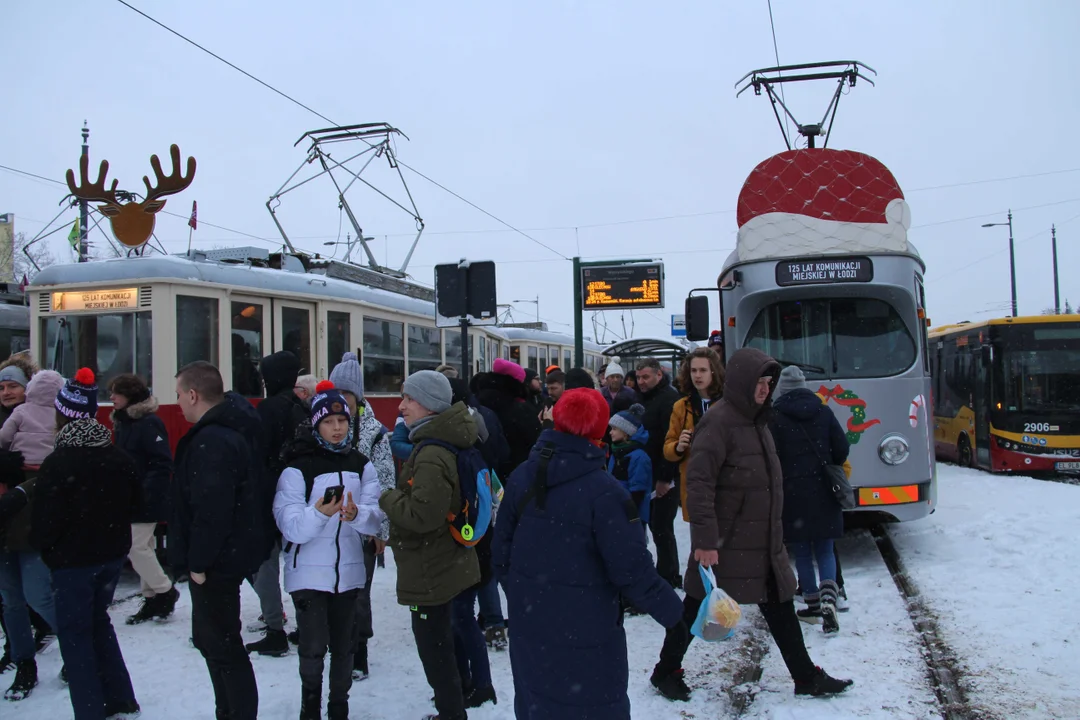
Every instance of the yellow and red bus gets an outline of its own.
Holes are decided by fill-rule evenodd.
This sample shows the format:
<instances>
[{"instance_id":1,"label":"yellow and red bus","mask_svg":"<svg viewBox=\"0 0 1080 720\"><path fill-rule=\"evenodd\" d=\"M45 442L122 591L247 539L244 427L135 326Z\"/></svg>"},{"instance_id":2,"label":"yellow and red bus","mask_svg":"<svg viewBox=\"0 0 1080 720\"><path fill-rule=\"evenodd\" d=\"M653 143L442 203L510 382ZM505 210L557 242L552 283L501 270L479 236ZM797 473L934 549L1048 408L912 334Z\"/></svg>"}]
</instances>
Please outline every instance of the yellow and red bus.
<instances>
[{"instance_id":1,"label":"yellow and red bus","mask_svg":"<svg viewBox=\"0 0 1080 720\"><path fill-rule=\"evenodd\" d=\"M994 472L1080 474L1080 315L1048 315L993 319L978 323L962 323L933 329L930 334L933 385L934 435L937 458Z\"/></svg>"}]
</instances>

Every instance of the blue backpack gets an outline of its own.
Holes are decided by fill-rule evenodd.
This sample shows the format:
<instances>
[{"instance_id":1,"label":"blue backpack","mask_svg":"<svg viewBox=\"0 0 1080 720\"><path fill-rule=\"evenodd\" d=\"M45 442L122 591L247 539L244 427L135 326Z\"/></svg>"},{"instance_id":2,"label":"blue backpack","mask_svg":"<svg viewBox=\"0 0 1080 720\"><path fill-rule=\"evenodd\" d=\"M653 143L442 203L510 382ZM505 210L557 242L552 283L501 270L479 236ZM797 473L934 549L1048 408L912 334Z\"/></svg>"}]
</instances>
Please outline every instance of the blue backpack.
<instances>
[{"instance_id":1,"label":"blue backpack","mask_svg":"<svg viewBox=\"0 0 1080 720\"><path fill-rule=\"evenodd\" d=\"M415 452L428 445L438 446L456 454L459 483L459 502L455 504L455 510L448 514L451 535L461 546L472 547L476 546L493 523L496 492L492 487L501 488L498 478L475 446L464 449L440 440L428 439L418 443Z\"/></svg>"}]
</instances>

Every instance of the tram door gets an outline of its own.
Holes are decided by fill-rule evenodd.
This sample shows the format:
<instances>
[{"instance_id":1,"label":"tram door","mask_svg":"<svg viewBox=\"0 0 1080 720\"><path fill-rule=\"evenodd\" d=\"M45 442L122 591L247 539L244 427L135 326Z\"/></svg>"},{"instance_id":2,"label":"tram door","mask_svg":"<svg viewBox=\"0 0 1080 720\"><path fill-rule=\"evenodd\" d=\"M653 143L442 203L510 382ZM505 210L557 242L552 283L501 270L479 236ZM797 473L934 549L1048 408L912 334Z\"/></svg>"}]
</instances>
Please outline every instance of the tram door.
<instances>
[{"instance_id":1,"label":"tram door","mask_svg":"<svg viewBox=\"0 0 1080 720\"><path fill-rule=\"evenodd\" d=\"M987 468L991 467L990 446L989 417L991 399L990 394L990 381L991 347L984 345L979 348L976 360L975 377L974 407L975 423L975 457L977 466Z\"/></svg>"},{"instance_id":2,"label":"tram door","mask_svg":"<svg viewBox=\"0 0 1080 720\"><path fill-rule=\"evenodd\" d=\"M274 351L288 350L300 358L301 374L318 374L315 343L314 322L315 308L314 304L278 300L274 299L273 307Z\"/></svg>"}]
</instances>

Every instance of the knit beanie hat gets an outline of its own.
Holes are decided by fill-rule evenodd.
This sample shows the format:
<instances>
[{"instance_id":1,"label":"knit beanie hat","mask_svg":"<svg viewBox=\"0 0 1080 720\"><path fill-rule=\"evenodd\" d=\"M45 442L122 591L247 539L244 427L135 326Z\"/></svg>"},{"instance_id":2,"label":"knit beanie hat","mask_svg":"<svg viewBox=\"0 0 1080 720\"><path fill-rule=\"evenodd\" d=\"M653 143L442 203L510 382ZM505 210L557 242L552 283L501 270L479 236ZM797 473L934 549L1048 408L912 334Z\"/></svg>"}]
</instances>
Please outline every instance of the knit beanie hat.
<instances>
[{"instance_id":1,"label":"knit beanie hat","mask_svg":"<svg viewBox=\"0 0 1080 720\"><path fill-rule=\"evenodd\" d=\"M94 373L88 368L81 368L75 374L73 379L67 381L56 397L55 408L66 417L72 419L96 417L98 406L97 398L98 390Z\"/></svg>"},{"instance_id":2,"label":"knit beanie hat","mask_svg":"<svg viewBox=\"0 0 1080 720\"><path fill-rule=\"evenodd\" d=\"M642 425L645 409L641 404L635 403L627 410L618 413L611 417L609 423L610 427L618 429L622 431L627 435L632 437L639 431Z\"/></svg>"},{"instance_id":3,"label":"knit beanie hat","mask_svg":"<svg viewBox=\"0 0 1080 720\"><path fill-rule=\"evenodd\" d=\"M625 377L625 372L619 363L620 359L618 356L613 356L611 360L608 364L605 371L605 377L609 377L615 375L617 375Z\"/></svg>"},{"instance_id":4,"label":"knit beanie hat","mask_svg":"<svg viewBox=\"0 0 1080 720\"><path fill-rule=\"evenodd\" d=\"M609 413L608 405L601 393L594 389L579 388L565 391L554 406L553 411L554 430L595 441L600 441L606 433Z\"/></svg>"},{"instance_id":5,"label":"knit beanie hat","mask_svg":"<svg viewBox=\"0 0 1080 720\"><path fill-rule=\"evenodd\" d=\"M313 428L317 430L319 423L331 415L341 415L347 419L351 419L349 407L341 393L331 381L321 381L316 386L316 394L311 401L311 423Z\"/></svg>"},{"instance_id":6,"label":"knit beanie hat","mask_svg":"<svg viewBox=\"0 0 1080 720\"><path fill-rule=\"evenodd\" d=\"M0 382L14 382L25 388L28 383L28 378L22 369L15 365L10 365L0 370Z\"/></svg>"},{"instance_id":7,"label":"knit beanie hat","mask_svg":"<svg viewBox=\"0 0 1080 720\"><path fill-rule=\"evenodd\" d=\"M784 368L779 377L774 393L774 398L777 398L786 393L796 389L807 388L806 379L804 374L800 368L792 365Z\"/></svg>"},{"instance_id":8,"label":"knit beanie hat","mask_svg":"<svg viewBox=\"0 0 1080 720\"><path fill-rule=\"evenodd\" d=\"M337 390L351 393L358 399L362 399L364 395L363 373L357 357L353 352L345 352L341 358L341 362L332 369L329 380Z\"/></svg>"},{"instance_id":9,"label":"knit beanie hat","mask_svg":"<svg viewBox=\"0 0 1080 720\"><path fill-rule=\"evenodd\" d=\"M571 368L566 374L564 386L566 390L576 389L580 388L595 389L595 383L588 371L583 368Z\"/></svg>"},{"instance_id":10,"label":"knit beanie hat","mask_svg":"<svg viewBox=\"0 0 1080 720\"><path fill-rule=\"evenodd\" d=\"M525 383L525 370L518 364L502 358L497 358L493 364L492 371L496 374L506 375L516 380L521 383Z\"/></svg>"},{"instance_id":11,"label":"knit beanie hat","mask_svg":"<svg viewBox=\"0 0 1080 720\"><path fill-rule=\"evenodd\" d=\"M453 393L449 380L442 374L432 370L421 370L409 376L404 382L402 388L402 394L407 395L427 409L437 414L448 410L452 404Z\"/></svg>"}]
</instances>

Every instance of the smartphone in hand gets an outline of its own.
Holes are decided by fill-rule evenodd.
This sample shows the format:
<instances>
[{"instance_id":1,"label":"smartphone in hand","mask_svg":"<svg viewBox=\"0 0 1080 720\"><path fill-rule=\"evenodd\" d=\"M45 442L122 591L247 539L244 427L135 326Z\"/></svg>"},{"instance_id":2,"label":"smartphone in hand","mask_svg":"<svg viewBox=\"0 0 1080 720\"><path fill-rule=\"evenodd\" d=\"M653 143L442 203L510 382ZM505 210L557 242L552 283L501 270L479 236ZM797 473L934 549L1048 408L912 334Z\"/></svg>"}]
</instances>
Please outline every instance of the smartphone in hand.
<instances>
[{"instance_id":1,"label":"smartphone in hand","mask_svg":"<svg viewBox=\"0 0 1080 720\"><path fill-rule=\"evenodd\" d=\"M331 486L326 488L323 498L323 503L326 505L330 505L342 499L344 494L344 485L340 485L336 486Z\"/></svg>"}]
</instances>

